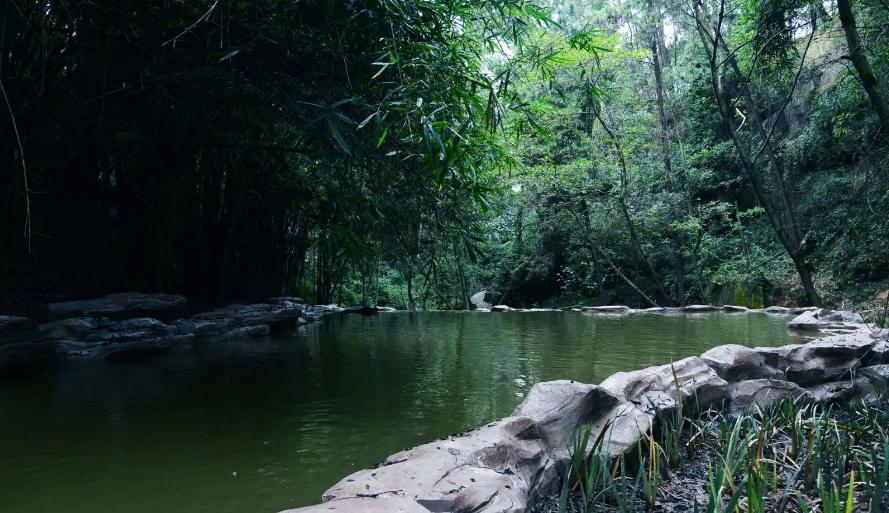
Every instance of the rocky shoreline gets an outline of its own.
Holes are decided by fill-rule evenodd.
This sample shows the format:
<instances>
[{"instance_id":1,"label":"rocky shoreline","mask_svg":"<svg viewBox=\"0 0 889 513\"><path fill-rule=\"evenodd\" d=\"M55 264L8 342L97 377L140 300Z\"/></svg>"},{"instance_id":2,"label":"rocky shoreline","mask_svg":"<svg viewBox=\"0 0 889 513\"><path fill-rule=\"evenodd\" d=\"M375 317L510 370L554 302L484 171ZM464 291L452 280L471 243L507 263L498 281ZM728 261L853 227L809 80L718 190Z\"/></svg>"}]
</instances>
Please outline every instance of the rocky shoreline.
<instances>
[{"instance_id":1,"label":"rocky shoreline","mask_svg":"<svg viewBox=\"0 0 889 513\"><path fill-rule=\"evenodd\" d=\"M651 425L678 408L740 412L755 407L764 408L789 396L803 403L828 403L858 399L875 399L889 388L889 331L867 324L855 313L812 308L795 311L770 309L764 313L799 314L789 322L789 328L825 334L812 342L778 347L717 346L698 357L686 358L670 364L614 374L598 385L564 381L537 383L511 416L458 435L425 444L391 455L374 468L361 470L342 479L323 494L321 504L290 510L286 513L348 512L353 513L524 513L540 499L553 496L569 465L571 439L578 425L592 426L591 438L604 440L601 450L613 457L633 451ZM629 314L631 309L591 307L588 311L611 315ZM693 308L684 312L701 313L720 310L716 307Z\"/></svg>"},{"instance_id":2,"label":"rocky shoreline","mask_svg":"<svg viewBox=\"0 0 889 513\"><path fill-rule=\"evenodd\" d=\"M92 299L47 304L44 322L18 316L0 316L0 373L37 367L61 360L92 358L122 358L165 351L177 345L194 341L217 341L262 338L275 333L285 333L344 309L334 305L308 305L301 298L285 297L270 298L264 303L233 304L210 311L189 314L189 305L183 296L129 292Z\"/></svg>"}]
</instances>

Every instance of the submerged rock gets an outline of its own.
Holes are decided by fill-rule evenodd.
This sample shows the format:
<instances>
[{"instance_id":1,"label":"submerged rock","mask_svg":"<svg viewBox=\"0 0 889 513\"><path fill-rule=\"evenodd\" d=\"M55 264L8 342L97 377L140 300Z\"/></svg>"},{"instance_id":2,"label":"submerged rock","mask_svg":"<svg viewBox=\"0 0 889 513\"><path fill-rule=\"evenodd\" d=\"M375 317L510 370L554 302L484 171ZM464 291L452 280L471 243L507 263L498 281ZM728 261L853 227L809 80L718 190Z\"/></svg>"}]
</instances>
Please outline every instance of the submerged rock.
<instances>
[{"instance_id":1,"label":"submerged rock","mask_svg":"<svg viewBox=\"0 0 889 513\"><path fill-rule=\"evenodd\" d=\"M124 292L93 299L53 303L48 305L50 315L55 318L83 317L92 316L120 319L147 317L162 319L172 319L185 313L187 306L186 298L178 295L160 294L148 294L136 292Z\"/></svg>"}]
</instances>

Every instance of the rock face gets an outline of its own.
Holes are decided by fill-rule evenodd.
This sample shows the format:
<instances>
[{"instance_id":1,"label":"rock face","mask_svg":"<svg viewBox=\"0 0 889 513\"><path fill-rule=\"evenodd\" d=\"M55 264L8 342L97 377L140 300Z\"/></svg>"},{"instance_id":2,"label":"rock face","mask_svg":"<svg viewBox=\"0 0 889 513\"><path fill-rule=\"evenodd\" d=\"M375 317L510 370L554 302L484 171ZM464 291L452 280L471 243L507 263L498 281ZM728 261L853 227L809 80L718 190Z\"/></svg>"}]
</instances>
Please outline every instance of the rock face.
<instances>
[{"instance_id":1,"label":"rock face","mask_svg":"<svg viewBox=\"0 0 889 513\"><path fill-rule=\"evenodd\" d=\"M700 357L685 358L672 364L614 374L597 386L568 381L557 381L535 384L513 415L466 433L416 447L390 456L376 468L363 470L346 477L323 494L323 504L291 511L287 513L319 513L329 511L373 513L400 512L527 513L532 498L556 491L568 466L573 438L581 427L590 429L592 439L602 439L604 453L613 456L634 450L648 429L679 406L695 409L727 408L736 413L753 408L764 408L790 397L801 403L846 401L858 398L870 399L889 388L889 341L875 339L872 331L849 313L841 313L834 317L818 319L855 324L855 332L823 338L803 345L755 348L732 345L715 347ZM620 314L624 309L610 307L591 311ZM772 313L791 313L786 308Z\"/></svg>"},{"instance_id":2,"label":"rock face","mask_svg":"<svg viewBox=\"0 0 889 513\"><path fill-rule=\"evenodd\" d=\"M264 338L273 333L289 332L304 324L342 309L334 305L313 307L294 297L271 297L267 303L247 304L234 304L188 317L181 317L186 311L185 298L162 294L122 293L96 299L50 304L49 311L57 320L38 325L25 318L0 317L0 368L21 367L58 357L65 358L85 358L96 357L115 358L137 356L164 351L178 344L193 340L236 341Z\"/></svg>"},{"instance_id":3,"label":"rock face","mask_svg":"<svg viewBox=\"0 0 889 513\"><path fill-rule=\"evenodd\" d=\"M487 290L483 290L472 295L469 299L470 303L478 310L490 310L493 304L486 302Z\"/></svg>"},{"instance_id":4,"label":"rock face","mask_svg":"<svg viewBox=\"0 0 889 513\"><path fill-rule=\"evenodd\" d=\"M161 319L171 319L185 313L187 305L186 298L182 296L163 294L147 294L136 292L125 292L94 299L73 301L49 304L48 308L51 316L55 318L86 317L86 316L105 317L115 319L124 319L146 317Z\"/></svg>"}]
</instances>

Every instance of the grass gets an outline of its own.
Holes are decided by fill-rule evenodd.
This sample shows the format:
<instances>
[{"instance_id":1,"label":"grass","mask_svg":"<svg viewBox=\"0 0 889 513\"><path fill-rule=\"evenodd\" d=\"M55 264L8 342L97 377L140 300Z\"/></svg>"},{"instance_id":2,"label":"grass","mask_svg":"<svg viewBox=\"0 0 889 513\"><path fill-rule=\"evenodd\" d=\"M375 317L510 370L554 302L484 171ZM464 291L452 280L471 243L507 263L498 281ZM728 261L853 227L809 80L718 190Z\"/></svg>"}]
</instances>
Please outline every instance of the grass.
<instances>
[{"instance_id":1,"label":"grass","mask_svg":"<svg viewBox=\"0 0 889 513\"><path fill-rule=\"evenodd\" d=\"M692 418L684 414L681 408L650 424L632 458L623 456L613 459L604 454L601 436L593 440L591 428L579 430L575 437L572 461L558 501L543 502L534 511L553 513L590 513L607 512L630 513L681 511L700 513L864 513L888 513L886 492L889 485L889 436L889 402L882 400L875 404L856 403L842 406L803 406L788 398L773 407L732 416L723 413L705 412Z\"/></svg>"}]
</instances>

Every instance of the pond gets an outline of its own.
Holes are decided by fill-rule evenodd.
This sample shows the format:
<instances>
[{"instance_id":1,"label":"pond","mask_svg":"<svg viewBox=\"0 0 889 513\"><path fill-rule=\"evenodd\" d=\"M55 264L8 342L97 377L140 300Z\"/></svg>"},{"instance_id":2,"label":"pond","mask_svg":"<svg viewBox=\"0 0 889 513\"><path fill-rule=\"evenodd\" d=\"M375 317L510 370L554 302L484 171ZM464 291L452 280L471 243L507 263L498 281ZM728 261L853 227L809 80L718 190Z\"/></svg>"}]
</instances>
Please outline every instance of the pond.
<instances>
[{"instance_id":1,"label":"pond","mask_svg":"<svg viewBox=\"0 0 889 513\"><path fill-rule=\"evenodd\" d=\"M756 314L636 315L625 317L595 317L578 313L480 313L432 312L382 314L375 317L333 316L290 337L268 341L193 344L145 360L72 362L38 374L0 380L0 511L11 513L62 511L69 513L246 513L269 513L317 502L320 493L347 474L370 465L403 448L457 432L509 414L535 382L566 378L595 384L615 371L636 369L700 353L713 346L727 343L781 345L802 340L786 330L787 317Z\"/></svg>"}]
</instances>

